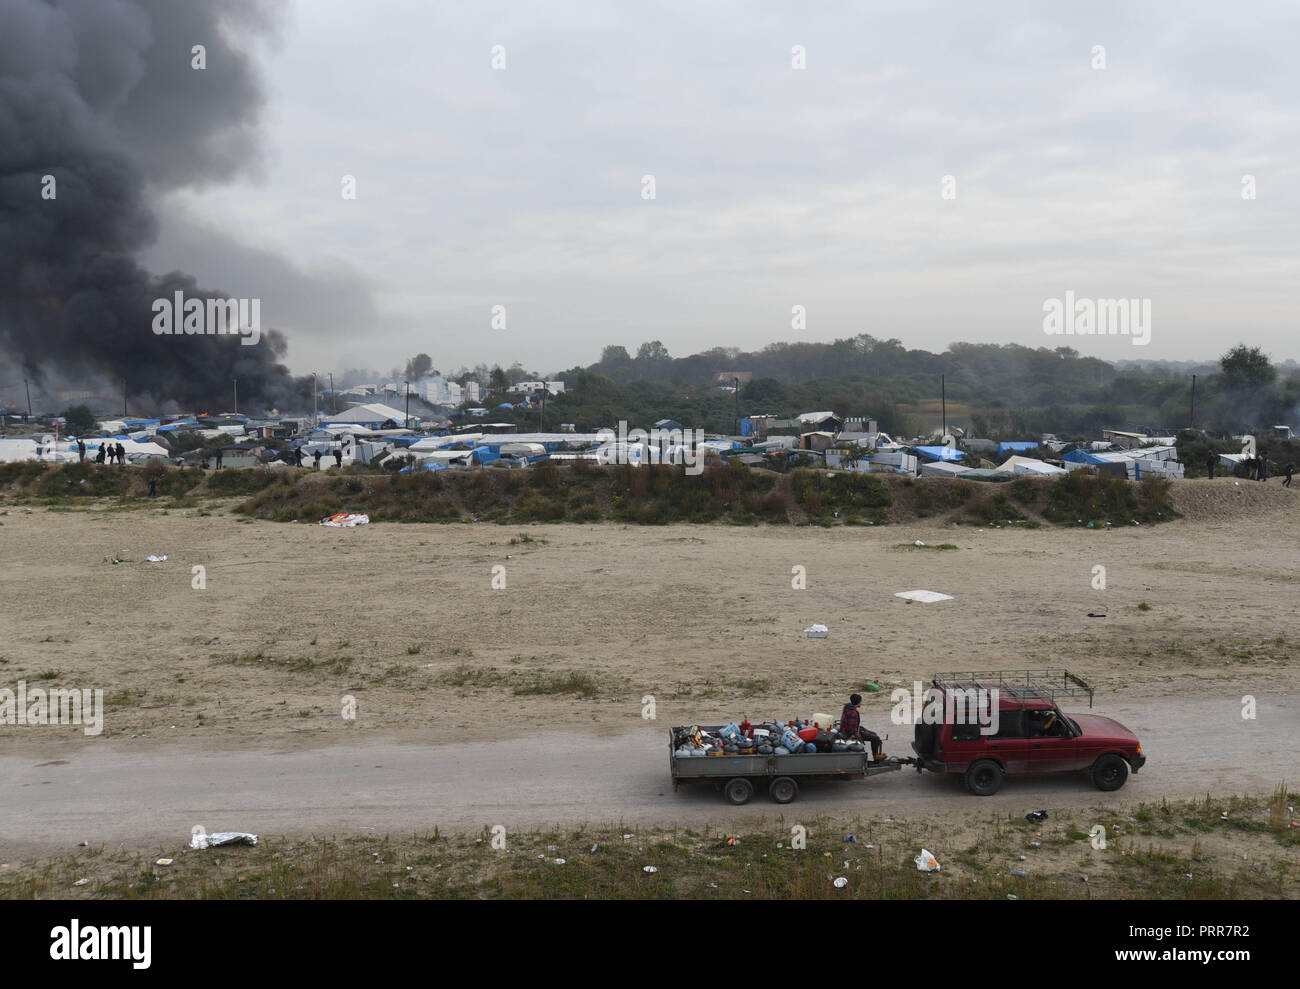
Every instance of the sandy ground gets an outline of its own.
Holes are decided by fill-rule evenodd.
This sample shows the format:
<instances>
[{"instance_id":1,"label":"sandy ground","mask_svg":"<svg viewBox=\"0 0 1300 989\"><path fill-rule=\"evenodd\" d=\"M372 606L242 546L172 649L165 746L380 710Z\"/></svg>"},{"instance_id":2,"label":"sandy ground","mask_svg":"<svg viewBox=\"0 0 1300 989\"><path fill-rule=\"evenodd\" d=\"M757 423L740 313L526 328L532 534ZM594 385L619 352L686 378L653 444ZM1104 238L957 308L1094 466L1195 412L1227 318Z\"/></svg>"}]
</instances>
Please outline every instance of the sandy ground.
<instances>
[{"instance_id":1,"label":"sandy ground","mask_svg":"<svg viewBox=\"0 0 1300 989\"><path fill-rule=\"evenodd\" d=\"M672 724L837 712L846 694L870 679L889 689L946 670L1069 666L1099 686L1094 712L1117 717L1143 737L1152 761L1114 800L1202 794L1209 788L1258 793L1295 776L1300 625L1300 492L1228 481L1179 483L1180 522L1107 531L941 528L935 523L860 529L372 524L352 531L242 520L223 509L56 511L7 506L0 518L0 686L103 688L108 702L103 734L90 739L77 727L0 726L0 852L65 848L68 838L149 840L191 828L373 827L388 831L433 823L478 827L513 808L520 823L594 819L721 820L734 813L771 814L771 804L727 809L711 791L671 791L662 731ZM960 814L971 798L942 779L908 772L803 796L827 814L841 801L888 800L927 814ZM1096 802L1101 795L1073 777L1024 782L1042 800ZM891 727L884 693L864 704L864 723L892 734L889 750L904 755L911 729ZM585 674L592 697L516 690L553 690L570 671ZM919 588L952 594L954 601L908 604L893 592ZM830 626L828 639L808 640L801 630L814 621ZM1242 722L1242 696L1258 698L1258 719ZM1024 803L1024 791L1009 784L995 799ZM791 588L793 567L806 567L807 589ZM957 545L950 551L914 548L916 540ZM356 699L356 719L341 717L346 695ZM652 694L658 729L641 717ZM495 566L505 567L505 588L492 588ZM206 587L193 588L195 565L205 567ZM1106 590L1093 589L1097 566L1105 567Z\"/></svg>"}]
</instances>

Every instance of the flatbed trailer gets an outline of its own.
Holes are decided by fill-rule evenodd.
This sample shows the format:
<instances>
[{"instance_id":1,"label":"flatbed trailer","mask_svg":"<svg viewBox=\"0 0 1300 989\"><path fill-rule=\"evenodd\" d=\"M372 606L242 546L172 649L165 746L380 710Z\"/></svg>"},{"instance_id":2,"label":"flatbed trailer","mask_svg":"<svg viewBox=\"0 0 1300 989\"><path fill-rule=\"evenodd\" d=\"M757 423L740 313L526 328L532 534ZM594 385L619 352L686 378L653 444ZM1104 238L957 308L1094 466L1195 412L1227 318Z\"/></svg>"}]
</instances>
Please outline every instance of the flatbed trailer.
<instances>
[{"instance_id":1,"label":"flatbed trailer","mask_svg":"<svg viewBox=\"0 0 1300 989\"><path fill-rule=\"evenodd\" d=\"M874 762L869 751L855 752L805 753L785 755L733 755L687 757L677 756L674 746L674 734L688 729L680 727L669 731L669 758L674 790L687 783L707 783L724 792L727 800L737 806L747 803L758 787L765 786L770 797L778 804L788 804L798 797L799 781L822 780L855 780L898 770L916 760L892 758ZM718 731L721 726L703 726L706 731Z\"/></svg>"}]
</instances>

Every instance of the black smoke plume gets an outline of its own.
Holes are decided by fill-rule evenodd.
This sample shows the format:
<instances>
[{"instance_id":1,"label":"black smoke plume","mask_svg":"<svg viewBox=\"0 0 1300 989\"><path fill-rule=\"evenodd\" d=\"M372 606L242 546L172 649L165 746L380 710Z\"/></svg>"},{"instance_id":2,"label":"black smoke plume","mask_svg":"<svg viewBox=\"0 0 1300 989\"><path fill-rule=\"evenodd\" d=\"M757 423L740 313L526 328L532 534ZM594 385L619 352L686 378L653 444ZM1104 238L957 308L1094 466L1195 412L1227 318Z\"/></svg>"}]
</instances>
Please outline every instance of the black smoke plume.
<instances>
[{"instance_id":1,"label":"black smoke plume","mask_svg":"<svg viewBox=\"0 0 1300 989\"><path fill-rule=\"evenodd\" d=\"M275 32L275 6L265 0L0 0L0 348L39 382L44 371L102 380L120 393L123 381L139 409L205 411L230 407L231 381L237 378L241 411L303 408L311 379L294 380L280 362L287 345L283 334L263 326L259 345L242 345L240 335L154 335L152 303L182 290L188 298L240 296L237 285L204 291L186 273L150 274L135 259L157 234L151 199L170 190L227 180L258 163L257 123L264 100L250 52L253 43ZM191 67L195 44L206 49L206 68ZM41 197L47 174L57 182L55 199Z\"/></svg>"}]
</instances>

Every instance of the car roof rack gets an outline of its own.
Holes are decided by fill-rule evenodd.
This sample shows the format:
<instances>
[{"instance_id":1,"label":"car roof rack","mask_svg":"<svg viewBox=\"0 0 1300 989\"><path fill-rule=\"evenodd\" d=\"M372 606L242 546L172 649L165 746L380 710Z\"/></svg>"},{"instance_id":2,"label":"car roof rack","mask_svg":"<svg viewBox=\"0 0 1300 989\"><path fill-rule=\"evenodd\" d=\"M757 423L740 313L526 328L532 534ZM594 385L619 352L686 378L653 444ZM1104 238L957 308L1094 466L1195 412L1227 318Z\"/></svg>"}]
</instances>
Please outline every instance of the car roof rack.
<instances>
[{"instance_id":1,"label":"car roof rack","mask_svg":"<svg viewBox=\"0 0 1300 989\"><path fill-rule=\"evenodd\" d=\"M1022 700L1033 698L1054 700L1059 697L1088 697L1090 709L1093 705L1094 687L1075 674L1062 668L1034 670L1002 670L936 673L933 681L934 687L946 690L964 690L973 688L989 690L996 689L1003 695Z\"/></svg>"}]
</instances>

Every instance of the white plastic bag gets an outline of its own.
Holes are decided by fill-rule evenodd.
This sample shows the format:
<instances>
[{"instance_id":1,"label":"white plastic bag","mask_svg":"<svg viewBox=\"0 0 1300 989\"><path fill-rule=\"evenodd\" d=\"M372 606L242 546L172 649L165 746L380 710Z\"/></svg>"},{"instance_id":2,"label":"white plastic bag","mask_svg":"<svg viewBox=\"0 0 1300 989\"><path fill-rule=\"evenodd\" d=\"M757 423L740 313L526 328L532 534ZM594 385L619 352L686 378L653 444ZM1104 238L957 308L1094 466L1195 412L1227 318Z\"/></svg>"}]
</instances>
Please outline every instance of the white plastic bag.
<instances>
[{"instance_id":1,"label":"white plastic bag","mask_svg":"<svg viewBox=\"0 0 1300 989\"><path fill-rule=\"evenodd\" d=\"M919 871L927 872L940 870L940 865L931 853L923 847L920 853L914 860Z\"/></svg>"}]
</instances>

